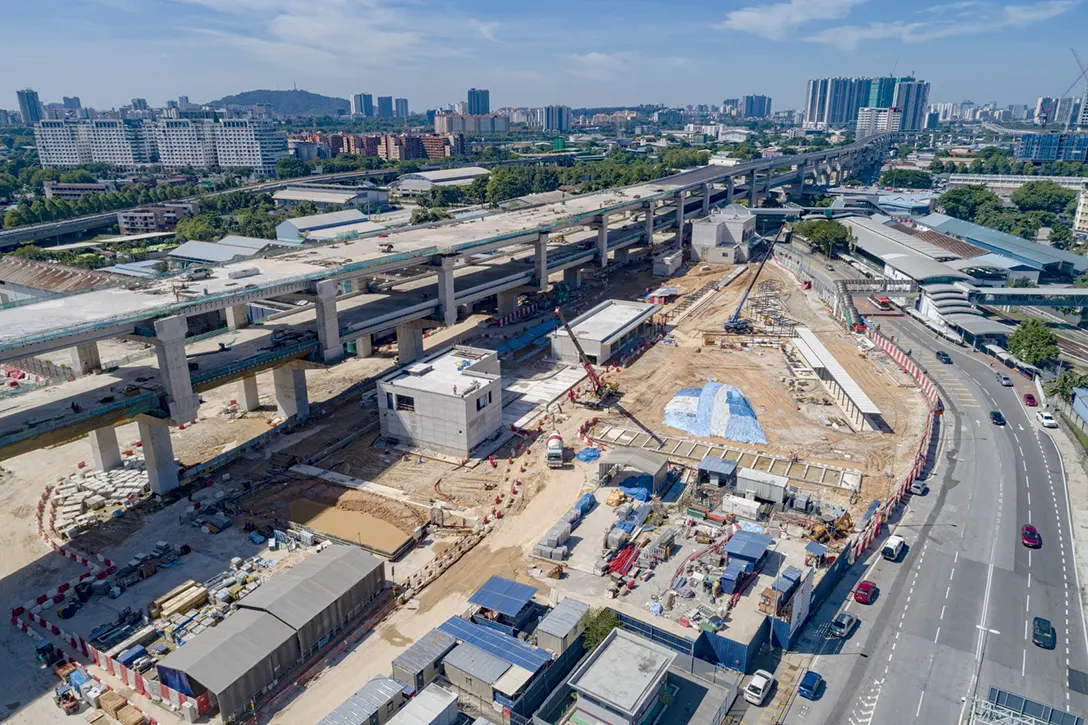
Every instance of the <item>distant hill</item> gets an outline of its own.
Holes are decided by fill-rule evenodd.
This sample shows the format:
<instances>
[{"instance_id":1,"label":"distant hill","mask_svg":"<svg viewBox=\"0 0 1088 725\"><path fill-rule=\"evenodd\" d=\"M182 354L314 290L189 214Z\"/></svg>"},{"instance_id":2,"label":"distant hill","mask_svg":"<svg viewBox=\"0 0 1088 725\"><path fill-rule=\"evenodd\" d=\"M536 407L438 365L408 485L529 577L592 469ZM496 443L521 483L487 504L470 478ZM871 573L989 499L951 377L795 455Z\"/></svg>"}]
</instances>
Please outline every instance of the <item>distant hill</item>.
<instances>
[{"instance_id":1,"label":"distant hill","mask_svg":"<svg viewBox=\"0 0 1088 725\"><path fill-rule=\"evenodd\" d=\"M326 96L302 90L252 90L210 101L207 105L218 107L233 105L249 106L259 104L270 104L278 115L287 116L334 116L340 113L348 113L351 105L347 99Z\"/></svg>"}]
</instances>

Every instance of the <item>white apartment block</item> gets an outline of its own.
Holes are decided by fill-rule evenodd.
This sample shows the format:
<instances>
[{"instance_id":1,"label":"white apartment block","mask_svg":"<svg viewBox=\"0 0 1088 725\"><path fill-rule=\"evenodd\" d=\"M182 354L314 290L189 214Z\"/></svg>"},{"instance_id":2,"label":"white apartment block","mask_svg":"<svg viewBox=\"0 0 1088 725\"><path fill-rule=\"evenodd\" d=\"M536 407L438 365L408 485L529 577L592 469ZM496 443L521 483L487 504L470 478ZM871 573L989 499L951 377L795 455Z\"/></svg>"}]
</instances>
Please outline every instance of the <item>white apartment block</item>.
<instances>
[{"instance_id":1,"label":"white apartment block","mask_svg":"<svg viewBox=\"0 0 1088 725\"><path fill-rule=\"evenodd\" d=\"M886 108L864 107L859 109L855 135L858 139L878 133L890 131L898 131L902 128L903 114L899 108Z\"/></svg>"},{"instance_id":2,"label":"white apartment block","mask_svg":"<svg viewBox=\"0 0 1088 725\"><path fill-rule=\"evenodd\" d=\"M1088 239L1088 189L1081 190L1074 221L1074 234L1083 239Z\"/></svg>"},{"instance_id":3,"label":"white apartment block","mask_svg":"<svg viewBox=\"0 0 1088 725\"><path fill-rule=\"evenodd\" d=\"M212 120L166 119L159 121L101 119L78 121L42 121L34 126L39 157L44 167L71 167L93 162L129 169L155 164L171 167L191 166L195 168L248 168L263 176L274 175L276 162L287 154L286 136L269 120L241 119Z\"/></svg>"}]
</instances>

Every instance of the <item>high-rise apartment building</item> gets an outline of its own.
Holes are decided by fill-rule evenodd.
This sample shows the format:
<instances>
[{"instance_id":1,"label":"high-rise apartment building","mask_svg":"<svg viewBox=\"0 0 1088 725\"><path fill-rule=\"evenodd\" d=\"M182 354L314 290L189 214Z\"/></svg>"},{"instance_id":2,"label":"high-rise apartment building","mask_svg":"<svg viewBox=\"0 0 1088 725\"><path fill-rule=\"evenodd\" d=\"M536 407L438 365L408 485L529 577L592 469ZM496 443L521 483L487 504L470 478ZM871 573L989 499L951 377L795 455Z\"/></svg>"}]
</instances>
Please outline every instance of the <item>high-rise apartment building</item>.
<instances>
[{"instance_id":1,"label":"high-rise apartment building","mask_svg":"<svg viewBox=\"0 0 1088 725\"><path fill-rule=\"evenodd\" d=\"M1080 238L1088 238L1088 190L1081 190L1074 219L1073 232Z\"/></svg>"},{"instance_id":2,"label":"high-rise apartment building","mask_svg":"<svg viewBox=\"0 0 1088 725\"><path fill-rule=\"evenodd\" d=\"M466 114L436 114L435 119L435 132L441 134L505 133L509 132L509 116L494 114L476 115Z\"/></svg>"},{"instance_id":3,"label":"high-rise apartment building","mask_svg":"<svg viewBox=\"0 0 1088 725\"><path fill-rule=\"evenodd\" d=\"M377 116L380 118L390 118L394 116L393 102L393 98L389 96L379 96L377 99Z\"/></svg>"},{"instance_id":4,"label":"high-rise apartment building","mask_svg":"<svg viewBox=\"0 0 1088 725\"><path fill-rule=\"evenodd\" d=\"M490 114L490 109L489 90L483 89L469 88L467 95L467 104L466 108L468 114L477 115Z\"/></svg>"},{"instance_id":5,"label":"high-rise apartment building","mask_svg":"<svg viewBox=\"0 0 1088 725\"><path fill-rule=\"evenodd\" d=\"M1055 128L1063 129L1071 125L1074 117L1074 113L1079 109L1079 99L1072 97L1064 97L1057 100L1056 106L1050 122Z\"/></svg>"},{"instance_id":6,"label":"high-rise apartment building","mask_svg":"<svg viewBox=\"0 0 1088 725\"><path fill-rule=\"evenodd\" d=\"M896 84L893 105L902 110L902 120L901 131L918 131L924 129L928 107L930 84L924 81L919 81L913 78L900 78Z\"/></svg>"},{"instance_id":7,"label":"high-rise apartment building","mask_svg":"<svg viewBox=\"0 0 1088 725\"><path fill-rule=\"evenodd\" d=\"M570 132L572 122L571 111L568 106L548 106L544 108L544 119L543 130L562 133Z\"/></svg>"},{"instance_id":8,"label":"high-rise apartment building","mask_svg":"<svg viewBox=\"0 0 1088 725\"><path fill-rule=\"evenodd\" d=\"M17 90L17 94L20 112L24 124L33 125L44 119L44 115L42 106L37 92L31 89Z\"/></svg>"},{"instance_id":9,"label":"high-rise apartment building","mask_svg":"<svg viewBox=\"0 0 1088 725\"><path fill-rule=\"evenodd\" d=\"M261 175L274 175L276 162L287 153L286 137L271 120L225 119L219 122L208 119L166 119L159 121L108 119L97 119L88 121L43 120L34 126L39 157L43 167L71 167L93 162L130 169L158 163L170 167L191 166L201 168L217 166L227 168L248 168Z\"/></svg>"},{"instance_id":10,"label":"high-rise apartment building","mask_svg":"<svg viewBox=\"0 0 1088 725\"><path fill-rule=\"evenodd\" d=\"M1088 87L1087 85L1081 97L1077 125L1082 128L1088 128Z\"/></svg>"},{"instance_id":11,"label":"high-rise apartment building","mask_svg":"<svg viewBox=\"0 0 1088 725\"><path fill-rule=\"evenodd\" d=\"M408 100L405 98L396 98L394 104L394 117L407 118L409 114Z\"/></svg>"},{"instance_id":12,"label":"high-rise apartment building","mask_svg":"<svg viewBox=\"0 0 1088 725\"><path fill-rule=\"evenodd\" d=\"M861 139L879 133L900 131L902 123L902 111L895 107L889 108L864 107L859 110L856 125L856 138Z\"/></svg>"},{"instance_id":13,"label":"high-rise apartment building","mask_svg":"<svg viewBox=\"0 0 1088 725\"><path fill-rule=\"evenodd\" d=\"M894 77L880 77L870 79L870 91L867 103L863 103L861 107L884 108L888 108L892 106L894 102L895 89L898 79Z\"/></svg>"},{"instance_id":14,"label":"high-rise apartment building","mask_svg":"<svg viewBox=\"0 0 1088 725\"><path fill-rule=\"evenodd\" d=\"M64 109L69 110L77 110L81 108L81 103L79 97L66 97L62 97Z\"/></svg>"},{"instance_id":15,"label":"high-rise apartment building","mask_svg":"<svg viewBox=\"0 0 1088 725\"><path fill-rule=\"evenodd\" d=\"M1021 161L1029 161L1041 163L1053 161L1068 161L1085 162L1088 158L1088 134L1072 133L1042 133L1023 133L1018 137L1016 149L1016 160Z\"/></svg>"},{"instance_id":16,"label":"high-rise apartment building","mask_svg":"<svg viewBox=\"0 0 1088 725\"><path fill-rule=\"evenodd\" d=\"M365 93L360 93L351 95L351 115L355 117L370 117L374 115L373 99L371 94Z\"/></svg>"},{"instance_id":17,"label":"high-rise apartment building","mask_svg":"<svg viewBox=\"0 0 1088 725\"><path fill-rule=\"evenodd\" d=\"M768 118L771 114L771 104L772 100L770 97L761 95L747 95L743 97L742 105L743 107L742 113L745 118Z\"/></svg>"},{"instance_id":18,"label":"high-rise apartment building","mask_svg":"<svg viewBox=\"0 0 1088 725\"><path fill-rule=\"evenodd\" d=\"M132 98L131 103L132 109L138 111L147 111L151 109L146 99L142 98Z\"/></svg>"}]
</instances>

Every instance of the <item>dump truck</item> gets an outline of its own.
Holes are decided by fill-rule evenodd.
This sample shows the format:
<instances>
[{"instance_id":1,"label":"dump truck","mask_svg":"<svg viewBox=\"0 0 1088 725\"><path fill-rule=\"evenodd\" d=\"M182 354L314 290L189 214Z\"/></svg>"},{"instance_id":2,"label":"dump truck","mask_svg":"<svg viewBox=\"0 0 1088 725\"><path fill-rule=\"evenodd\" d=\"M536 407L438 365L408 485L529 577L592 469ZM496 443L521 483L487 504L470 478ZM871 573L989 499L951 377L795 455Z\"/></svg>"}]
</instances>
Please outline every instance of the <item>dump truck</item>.
<instances>
[{"instance_id":1,"label":"dump truck","mask_svg":"<svg viewBox=\"0 0 1088 725\"><path fill-rule=\"evenodd\" d=\"M558 431L553 431L546 441L546 458L548 467L553 468L561 468L564 464L564 443L562 438Z\"/></svg>"}]
</instances>

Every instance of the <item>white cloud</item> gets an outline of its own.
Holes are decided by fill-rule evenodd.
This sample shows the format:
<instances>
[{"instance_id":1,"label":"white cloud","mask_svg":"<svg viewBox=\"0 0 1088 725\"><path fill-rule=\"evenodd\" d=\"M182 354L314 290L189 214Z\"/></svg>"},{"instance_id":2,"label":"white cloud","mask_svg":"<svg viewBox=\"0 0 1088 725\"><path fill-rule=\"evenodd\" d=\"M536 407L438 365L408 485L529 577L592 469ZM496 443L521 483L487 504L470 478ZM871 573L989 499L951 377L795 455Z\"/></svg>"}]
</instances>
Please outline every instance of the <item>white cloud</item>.
<instances>
[{"instance_id":1,"label":"white cloud","mask_svg":"<svg viewBox=\"0 0 1088 725\"><path fill-rule=\"evenodd\" d=\"M955 4L956 16L955 20L942 19L914 22L897 21L872 23L865 26L847 25L828 28L806 37L806 41L830 45L849 50L855 49L865 40L897 39L904 43L915 44L950 37L984 34L1009 29L1016 29L1055 18L1073 10L1077 4L1077 0L1045 0L1031 5L997 5L971 1ZM944 13L934 13L939 19Z\"/></svg>"},{"instance_id":2,"label":"white cloud","mask_svg":"<svg viewBox=\"0 0 1088 725\"><path fill-rule=\"evenodd\" d=\"M470 27L474 28L481 36L488 40L499 43L505 42L496 36L495 32L500 27L500 23L492 21L488 22L473 19L469 21Z\"/></svg>"},{"instance_id":3,"label":"white cloud","mask_svg":"<svg viewBox=\"0 0 1088 725\"><path fill-rule=\"evenodd\" d=\"M796 29L813 21L842 19L847 17L852 9L868 0L787 0L789 1L762 6L745 7L728 13L725 20L715 25L716 28L750 33L773 40L780 40L786 38Z\"/></svg>"},{"instance_id":4,"label":"white cloud","mask_svg":"<svg viewBox=\"0 0 1088 725\"><path fill-rule=\"evenodd\" d=\"M572 64L570 69L572 73L596 80L603 81L611 80L628 70L635 54L627 52L612 53L590 52L585 54L573 54L570 58Z\"/></svg>"}]
</instances>

